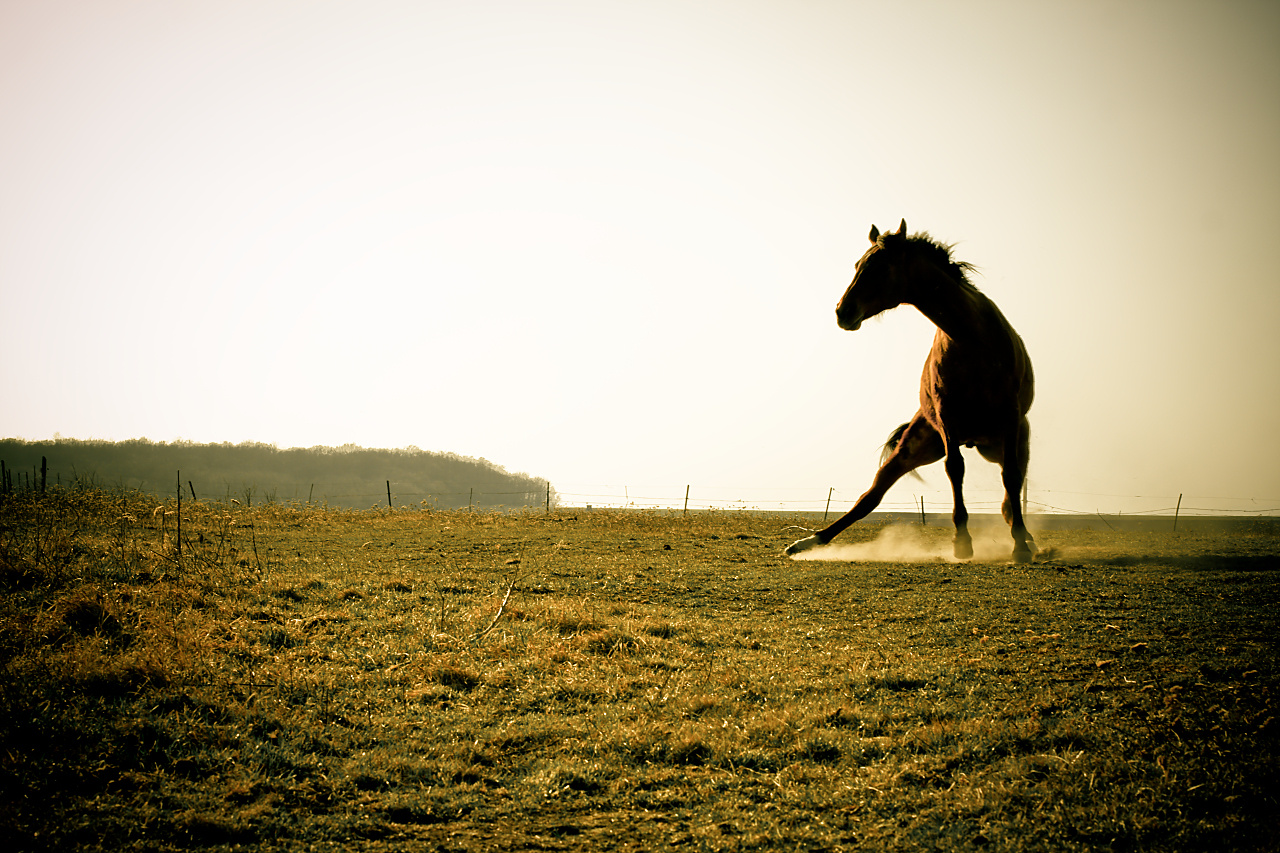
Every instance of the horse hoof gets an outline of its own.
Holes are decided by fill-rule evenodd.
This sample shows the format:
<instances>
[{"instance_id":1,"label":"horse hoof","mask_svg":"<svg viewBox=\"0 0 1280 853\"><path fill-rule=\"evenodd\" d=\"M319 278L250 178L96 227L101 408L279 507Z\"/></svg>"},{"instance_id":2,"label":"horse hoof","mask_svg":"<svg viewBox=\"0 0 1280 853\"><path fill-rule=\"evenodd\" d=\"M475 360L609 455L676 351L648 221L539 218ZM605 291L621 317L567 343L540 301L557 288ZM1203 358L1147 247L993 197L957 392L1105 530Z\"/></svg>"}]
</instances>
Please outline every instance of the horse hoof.
<instances>
[{"instance_id":1,"label":"horse hoof","mask_svg":"<svg viewBox=\"0 0 1280 853\"><path fill-rule=\"evenodd\" d=\"M973 550L971 542L962 542L958 541L954 543L954 555L956 559L967 560L973 557Z\"/></svg>"},{"instance_id":2,"label":"horse hoof","mask_svg":"<svg viewBox=\"0 0 1280 853\"><path fill-rule=\"evenodd\" d=\"M1013 562L1021 564L1031 563L1033 559L1033 552L1029 549L1015 549L1013 553Z\"/></svg>"},{"instance_id":3,"label":"horse hoof","mask_svg":"<svg viewBox=\"0 0 1280 853\"><path fill-rule=\"evenodd\" d=\"M786 555L792 556L819 546L827 544L816 535L813 535L797 541L788 546L785 550Z\"/></svg>"}]
</instances>

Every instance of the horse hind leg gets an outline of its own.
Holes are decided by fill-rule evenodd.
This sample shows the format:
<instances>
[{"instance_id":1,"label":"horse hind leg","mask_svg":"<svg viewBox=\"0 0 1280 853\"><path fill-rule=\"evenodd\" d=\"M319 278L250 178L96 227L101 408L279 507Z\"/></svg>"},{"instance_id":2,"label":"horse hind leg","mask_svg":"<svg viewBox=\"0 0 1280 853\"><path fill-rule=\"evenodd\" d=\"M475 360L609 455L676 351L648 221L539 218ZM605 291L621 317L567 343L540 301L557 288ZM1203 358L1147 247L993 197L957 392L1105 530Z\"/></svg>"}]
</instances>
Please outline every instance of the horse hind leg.
<instances>
[{"instance_id":1,"label":"horse hind leg","mask_svg":"<svg viewBox=\"0 0 1280 853\"><path fill-rule=\"evenodd\" d=\"M871 486L847 513L824 529L793 543L784 550L788 556L827 544L842 531L874 510L890 487L902 477L919 467L942 459L944 454L941 438L931 425L918 414L906 427L896 432L897 443L877 472Z\"/></svg>"}]
</instances>

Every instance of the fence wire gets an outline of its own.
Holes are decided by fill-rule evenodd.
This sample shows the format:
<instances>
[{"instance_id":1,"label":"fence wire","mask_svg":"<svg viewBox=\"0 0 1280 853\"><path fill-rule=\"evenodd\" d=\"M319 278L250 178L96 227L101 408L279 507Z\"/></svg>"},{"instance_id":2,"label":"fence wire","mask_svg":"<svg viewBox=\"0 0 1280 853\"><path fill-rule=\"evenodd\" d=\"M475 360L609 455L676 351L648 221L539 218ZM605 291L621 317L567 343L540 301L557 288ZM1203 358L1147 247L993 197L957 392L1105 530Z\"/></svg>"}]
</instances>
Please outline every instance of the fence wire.
<instances>
[{"instance_id":1,"label":"fence wire","mask_svg":"<svg viewBox=\"0 0 1280 853\"><path fill-rule=\"evenodd\" d=\"M861 492L848 490L700 488L695 485L677 487L647 486L635 492L621 486L571 484L556 491L559 507L660 509L772 511L842 514L855 503ZM1266 516L1280 514L1280 498L1253 498L1183 495L1122 495L1030 489L1024 504L1028 513L1082 515L1104 514L1141 516L1145 515ZM876 512L911 514L950 514L952 507L951 491L924 489L912 494L909 501L893 493L878 505ZM1004 498L1003 492L976 488L965 492L965 505L971 513L1000 513ZM1129 508L1116 509L1121 502ZM804 491L805 497L793 496Z\"/></svg>"},{"instance_id":2,"label":"fence wire","mask_svg":"<svg viewBox=\"0 0 1280 853\"><path fill-rule=\"evenodd\" d=\"M551 508L780 512L842 514L855 503L862 490L781 487L752 487L643 485L633 488L625 485L572 483L558 488L552 482L549 502ZM1031 488L1024 503L1029 514L1152 516L1280 516L1280 499L1210 495L1131 495ZM272 502L368 508L389 506L387 490L368 491L369 483L317 482L229 487L224 484L220 489L195 488L195 498L210 501ZM489 491L483 488L437 492L399 491L395 480L390 481L390 506L425 509L472 507L486 509L545 509L549 503L546 491ZM920 482L908 500L902 483L875 510L882 513L950 515L952 507L950 490L934 489ZM971 513L999 514L1004 492L978 487L966 489L965 504ZM143 486L144 491L162 494L159 489Z\"/></svg>"}]
</instances>

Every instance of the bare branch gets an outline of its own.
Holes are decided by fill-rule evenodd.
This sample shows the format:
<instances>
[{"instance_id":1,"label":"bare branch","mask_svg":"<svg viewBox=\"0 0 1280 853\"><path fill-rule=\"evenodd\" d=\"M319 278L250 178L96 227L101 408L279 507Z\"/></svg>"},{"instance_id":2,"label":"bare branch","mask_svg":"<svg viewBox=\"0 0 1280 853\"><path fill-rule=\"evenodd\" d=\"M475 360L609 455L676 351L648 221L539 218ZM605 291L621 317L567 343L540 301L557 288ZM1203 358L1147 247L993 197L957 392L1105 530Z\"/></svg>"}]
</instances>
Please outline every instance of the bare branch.
<instances>
[{"instance_id":1,"label":"bare branch","mask_svg":"<svg viewBox=\"0 0 1280 853\"><path fill-rule=\"evenodd\" d=\"M519 576L513 576L500 607L490 623L487 627L473 636L472 641L477 641L485 636L494 628L504 612L515 585Z\"/></svg>"}]
</instances>

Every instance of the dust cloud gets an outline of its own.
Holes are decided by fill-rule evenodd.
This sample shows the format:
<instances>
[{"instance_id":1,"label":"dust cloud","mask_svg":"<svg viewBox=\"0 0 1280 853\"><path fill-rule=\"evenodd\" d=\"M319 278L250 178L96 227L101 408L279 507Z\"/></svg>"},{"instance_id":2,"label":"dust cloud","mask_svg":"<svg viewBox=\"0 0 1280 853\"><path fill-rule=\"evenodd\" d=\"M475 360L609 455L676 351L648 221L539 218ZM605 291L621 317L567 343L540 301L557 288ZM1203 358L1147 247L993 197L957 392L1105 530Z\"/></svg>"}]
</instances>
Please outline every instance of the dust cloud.
<instances>
[{"instance_id":1,"label":"dust cloud","mask_svg":"<svg viewBox=\"0 0 1280 853\"><path fill-rule=\"evenodd\" d=\"M838 543L817 547L793 556L794 560L842 561L853 562L928 562L932 561L955 562L1002 562L1011 560L1013 543L1007 527L970 527L974 550L973 560L961 561L954 557L950 530L944 538L939 529L909 525L891 525L886 527L871 542L844 544Z\"/></svg>"}]
</instances>

